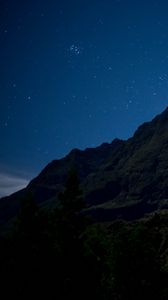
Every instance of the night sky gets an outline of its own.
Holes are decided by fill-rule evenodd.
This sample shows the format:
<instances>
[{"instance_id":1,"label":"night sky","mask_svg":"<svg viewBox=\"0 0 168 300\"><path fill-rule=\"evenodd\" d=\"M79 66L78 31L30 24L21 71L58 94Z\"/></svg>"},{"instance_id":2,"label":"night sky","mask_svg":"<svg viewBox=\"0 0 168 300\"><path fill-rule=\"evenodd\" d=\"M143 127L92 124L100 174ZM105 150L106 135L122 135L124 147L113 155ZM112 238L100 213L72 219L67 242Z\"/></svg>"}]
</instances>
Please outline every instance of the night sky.
<instances>
[{"instance_id":1,"label":"night sky","mask_svg":"<svg viewBox=\"0 0 168 300\"><path fill-rule=\"evenodd\" d=\"M140 124L151 119L157 114L163 111L168 104L168 1L126 0L62 0L58 1L42 0L15 1L11 0L0 0L0 72L1 76L0 85L0 196L9 194L25 185L28 181L39 173L44 166L52 160L63 157L73 148L83 149L97 146L104 142L110 142L117 137L123 139L129 138Z\"/></svg>"}]
</instances>

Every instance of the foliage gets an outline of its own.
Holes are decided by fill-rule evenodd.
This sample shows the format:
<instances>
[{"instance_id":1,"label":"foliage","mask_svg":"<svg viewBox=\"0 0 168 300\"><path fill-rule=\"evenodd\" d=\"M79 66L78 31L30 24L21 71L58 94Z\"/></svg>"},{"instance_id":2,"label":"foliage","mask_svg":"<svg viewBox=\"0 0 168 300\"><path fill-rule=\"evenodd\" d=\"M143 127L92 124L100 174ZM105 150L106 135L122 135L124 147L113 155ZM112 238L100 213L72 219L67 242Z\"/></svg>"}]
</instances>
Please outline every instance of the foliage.
<instances>
[{"instance_id":1,"label":"foliage","mask_svg":"<svg viewBox=\"0 0 168 300\"><path fill-rule=\"evenodd\" d=\"M60 207L51 212L47 212L38 207L30 194L24 201L15 226L11 234L0 239L0 270L2 276L1 285L1 293L4 293L6 299L13 297L20 299L40 298L53 299L85 299L90 298L100 300L117 300L150 299L164 300L168 299L168 250L168 217L166 213L162 215L156 215L147 219L132 223L125 223L121 221L117 221L108 225L89 223L87 218L79 212L84 207L78 179L73 171L69 176L64 190L60 195Z\"/></svg>"}]
</instances>

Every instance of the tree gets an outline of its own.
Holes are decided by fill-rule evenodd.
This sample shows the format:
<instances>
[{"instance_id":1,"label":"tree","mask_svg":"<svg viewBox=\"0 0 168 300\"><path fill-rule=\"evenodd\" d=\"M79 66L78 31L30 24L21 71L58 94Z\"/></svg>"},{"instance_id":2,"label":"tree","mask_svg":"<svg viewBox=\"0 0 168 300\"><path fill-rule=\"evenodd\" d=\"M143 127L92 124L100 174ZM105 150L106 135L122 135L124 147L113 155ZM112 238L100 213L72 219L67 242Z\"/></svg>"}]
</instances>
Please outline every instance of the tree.
<instances>
[{"instance_id":1,"label":"tree","mask_svg":"<svg viewBox=\"0 0 168 300\"><path fill-rule=\"evenodd\" d=\"M69 173L67 180L65 184L65 189L59 196L60 201L62 210L63 210L64 214L69 215L69 216L72 215L79 213L84 207L84 202L82 197L82 193L80 189L79 179L76 171L75 170L71 170Z\"/></svg>"},{"instance_id":2,"label":"tree","mask_svg":"<svg viewBox=\"0 0 168 300\"><path fill-rule=\"evenodd\" d=\"M18 213L17 220L17 227L20 232L24 232L27 236L27 234L32 235L35 229L38 217L39 212L39 208L35 202L32 194L28 194L23 200L21 204L20 212Z\"/></svg>"}]
</instances>

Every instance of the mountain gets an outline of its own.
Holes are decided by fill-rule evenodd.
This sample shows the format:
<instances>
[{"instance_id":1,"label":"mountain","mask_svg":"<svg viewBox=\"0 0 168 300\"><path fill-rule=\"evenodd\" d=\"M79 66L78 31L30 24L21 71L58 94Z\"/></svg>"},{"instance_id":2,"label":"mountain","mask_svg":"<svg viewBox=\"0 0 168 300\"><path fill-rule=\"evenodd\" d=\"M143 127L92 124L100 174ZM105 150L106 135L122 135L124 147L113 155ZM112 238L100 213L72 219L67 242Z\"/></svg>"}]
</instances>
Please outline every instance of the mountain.
<instances>
[{"instance_id":1,"label":"mountain","mask_svg":"<svg viewBox=\"0 0 168 300\"><path fill-rule=\"evenodd\" d=\"M145 123L138 128L133 136L126 141L116 139L110 143L104 143L100 146L96 148L89 148L83 151L76 149L72 150L67 156L59 160L55 160L48 164L36 178L32 180L26 188L8 197L0 199L0 221L4 222L13 217L17 212L19 208L21 200L29 193L33 193L36 202L48 208L53 208L57 203L58 194L62 190L69 172L72 168L76 169L79 177L83 193L87 206L86 212L95 216L96 219L102 221L109 221L115 218L134 219L142 217L147 213L153 212L159 209L164 209L168 208L168 108L150 122Z\"/></svg>"}]
</instances>

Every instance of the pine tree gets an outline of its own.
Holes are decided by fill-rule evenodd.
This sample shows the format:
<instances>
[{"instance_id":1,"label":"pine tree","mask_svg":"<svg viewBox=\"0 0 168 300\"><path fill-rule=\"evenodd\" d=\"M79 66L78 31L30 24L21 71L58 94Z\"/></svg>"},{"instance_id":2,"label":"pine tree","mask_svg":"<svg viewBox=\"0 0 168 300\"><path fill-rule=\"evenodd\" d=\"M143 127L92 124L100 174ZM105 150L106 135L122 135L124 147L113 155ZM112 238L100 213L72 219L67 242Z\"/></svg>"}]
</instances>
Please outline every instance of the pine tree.
<instances>
[{"instance_id":1,"label":"pine tree","mask_svg":"<svg viewBox=\"0 0 168 300\"><path fill-rule=\"evenodd\" d=\"M76 171L75 170L71 170L68 176L67 180L65 184L65 190L61 193L60 193L59 197L62 208L63 211L65 215L73 215L79 213L84 207L84 202L82 197L82 193L80 189L80 186L78 176Z\"/></svg>"}]
</instances>

